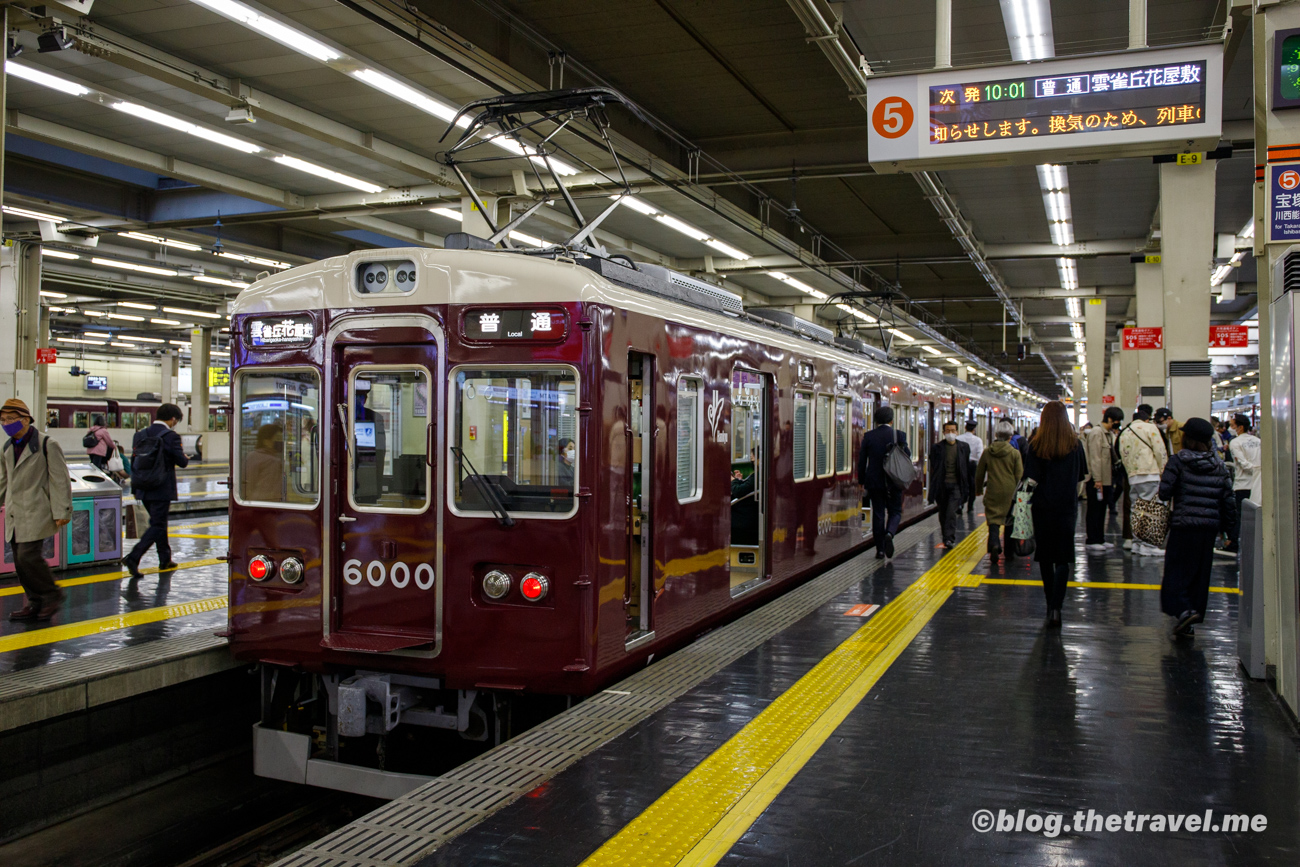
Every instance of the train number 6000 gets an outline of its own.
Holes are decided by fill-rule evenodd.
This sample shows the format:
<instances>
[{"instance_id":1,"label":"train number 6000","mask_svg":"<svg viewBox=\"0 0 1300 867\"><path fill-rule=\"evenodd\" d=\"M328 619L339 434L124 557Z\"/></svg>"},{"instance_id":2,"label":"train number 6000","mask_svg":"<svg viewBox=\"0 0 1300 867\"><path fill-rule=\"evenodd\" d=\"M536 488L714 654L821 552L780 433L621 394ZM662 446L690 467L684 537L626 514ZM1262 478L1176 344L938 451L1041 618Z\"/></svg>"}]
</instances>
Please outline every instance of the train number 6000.
<instances>
[{"instance_id":1,"label":"train number 6000","mask_svg":"<svg viewBox=\"0 0 1300 867\"><path fill-rule=\"evenodd\" d=\"M344 563L343 576L346 583L355 586L365 580L374 587L381 587L387 579L398 589L406 588L412 577L412 568L402 561L395 562L389 567L383 561L372 560L363 568L362 560L350 559ZM414 567L414 583L419 590L430 590L435 582L435 573L433 567L426 563L420 563Z\"/></svg>"}]
</instances>

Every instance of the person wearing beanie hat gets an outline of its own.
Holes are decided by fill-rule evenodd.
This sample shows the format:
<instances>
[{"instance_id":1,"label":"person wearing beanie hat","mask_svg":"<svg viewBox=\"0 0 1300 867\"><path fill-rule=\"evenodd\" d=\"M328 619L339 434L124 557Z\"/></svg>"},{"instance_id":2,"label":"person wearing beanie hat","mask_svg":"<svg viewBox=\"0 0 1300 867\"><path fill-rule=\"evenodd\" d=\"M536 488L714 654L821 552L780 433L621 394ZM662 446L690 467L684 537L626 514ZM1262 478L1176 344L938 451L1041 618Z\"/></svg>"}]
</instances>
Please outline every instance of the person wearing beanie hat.
<instances>
[{"instance_id":1,"label":"person wearing beanie hat","mask_svg":"<svg viewBox=\"0 0 1300 867\"><path fill-rule=\"evenodd\" d=\"M12 397L0 407L0 424L8 438L0 455L0 502L4 503L6 540L11 544L17 576L26 594L26 605L10 615L9 620L25 621L48 620L59 610L64 596L43 556L44 543L72 519L71 481L62 451L58 444L35 429L30 411L22 400Z\"/></svg>"},{"instance_id":2,"label":"person wearing beanie hat","mask_svg":"<svg viewBox=\"0 0 1300 867\"><path fill-rule=\"evenodd\" d=\"M1190 418L1181 427L1183 449L1169 458L1160 480L1159 499L1172 503L1161 591L1161 611L1175 618L1174 636L1192 635L1194 624L1203 621L1208 604L1209 587L1215 540L1220 531L1236 524L1236 504L1228 471L1211 446L1214 433L1212 425L1204 419Z\"/></svg>"}]
</instances>

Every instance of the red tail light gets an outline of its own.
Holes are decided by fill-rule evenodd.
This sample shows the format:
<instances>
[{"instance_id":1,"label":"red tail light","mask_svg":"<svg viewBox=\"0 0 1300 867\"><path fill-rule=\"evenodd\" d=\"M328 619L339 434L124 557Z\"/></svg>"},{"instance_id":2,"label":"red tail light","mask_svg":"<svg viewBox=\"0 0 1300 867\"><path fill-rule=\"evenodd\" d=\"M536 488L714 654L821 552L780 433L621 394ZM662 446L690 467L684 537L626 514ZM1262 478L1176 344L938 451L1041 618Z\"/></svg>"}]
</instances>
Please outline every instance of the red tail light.
<instances>
[{"instance_id":1,"label":"red tail light","mask_svg":"<svg viewBox=\"0 0 1300 867\"><path fill-rule=\"evenodd\" d=\"M256 581L264 581L270 578L274 572L274 564L270 559L264 556L258 555L251 559L249 565L249 576Z\"/></svg>"},{"instance_id":2,"label":"red tail light","mask_svg":"<svg viewBox=\"0 0 1300 867\"><path fill-rule=\"evenodd\" d=\"M538 602L545 598L549 589L549 582L547 578L535 572L531 572L526 575L520 583L519 587L521 595L530 602Z\"/></svg>"}]
</instances>

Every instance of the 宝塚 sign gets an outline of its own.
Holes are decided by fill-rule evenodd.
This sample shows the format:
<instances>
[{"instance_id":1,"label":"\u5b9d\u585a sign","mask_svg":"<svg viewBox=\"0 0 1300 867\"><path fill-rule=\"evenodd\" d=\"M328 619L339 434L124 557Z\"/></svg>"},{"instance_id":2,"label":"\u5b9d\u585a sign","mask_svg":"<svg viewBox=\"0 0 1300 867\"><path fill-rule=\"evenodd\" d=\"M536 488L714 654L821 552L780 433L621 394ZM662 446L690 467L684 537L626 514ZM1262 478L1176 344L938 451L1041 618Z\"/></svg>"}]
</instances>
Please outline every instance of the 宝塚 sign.
<instances>
[{"instance_id":1,"label":"\u5b9d\u585a sign","mask_svg":"<svg viewBox=\"0 0 1300 867\"><path fill-rule=\"evenodd\" d=\"M41 364L53 364L57 362L57 348L50 347L46 348L36 348L36 363Z\"/></svg>"},{"instance_id":2,"label":"\u5b9d\u585a sign","mask_svg":"<svg viewBox=\"0 0 1300 867\"><path fill-rule=\"evenodd\" d=\"M1245 325L1211 325L1209 331L1209 346L1213 348L1245 348L1249 346L1249 327Z\"/></svg>"},{"instance_id":3,"label":"\u5b9d\u585a sign","mask_svg":"<svg viewBox=\"0 0 1300 867\"><path fill-rule=\"evenodd\" d=\"M1126 350L1140 350L1163 349L1163 329L1159 327L1131 327L1122 329L1121 341L1122 348Z\"/></svg>"},{"instance_id":4,"label":"\u5b9d\u585a sign","mask_svg":"<svg viewBox=\"0 0 1300 867\"><path fill-rule=\"evenodd\" d=\"M1269 189L1269 241L1288 241L1300 239L1300 164L1275 164L1268 167L1271 174Z\"/></svg>"},{"instance_id":5,"label":"\u5b9d\u585a sign","mask_svg":"<svg viewBox=\"0 0 1300 867\"><path fill-rule=\"evenodd\" d=\"M1222 48L1218 45L1204 45L1103 56L1078 57L971 70L946 70L914 75L875 75L867 80L869 160L882 173L1021 162L1046 162L1071 156L1132 156L1176 152L1203 152L1217 147L1221 130Z\"/></svg>"}]
</instances>

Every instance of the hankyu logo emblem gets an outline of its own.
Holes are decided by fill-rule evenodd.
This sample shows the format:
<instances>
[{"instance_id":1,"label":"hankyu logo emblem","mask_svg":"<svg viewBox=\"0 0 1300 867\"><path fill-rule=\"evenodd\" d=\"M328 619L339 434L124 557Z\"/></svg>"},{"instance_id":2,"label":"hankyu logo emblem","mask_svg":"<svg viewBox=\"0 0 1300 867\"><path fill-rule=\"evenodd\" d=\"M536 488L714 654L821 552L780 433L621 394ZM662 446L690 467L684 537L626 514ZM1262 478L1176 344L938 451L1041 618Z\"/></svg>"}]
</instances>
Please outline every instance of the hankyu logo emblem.
<instances>
[{"instance_id":1,"label":"hankyu logo emblem","mask_svg":"<svg viewBox=\"0 0 1300 867\"><path fill-rule=\"evenodd\" d=\"M720 438L718 429L721 422L723 401L720 391L715 389L712 394L711 401L707 409L707 418L711 429L712 435L715 441L723 441L726 437L725 431Z\"/></svg>"}]
</instances>

